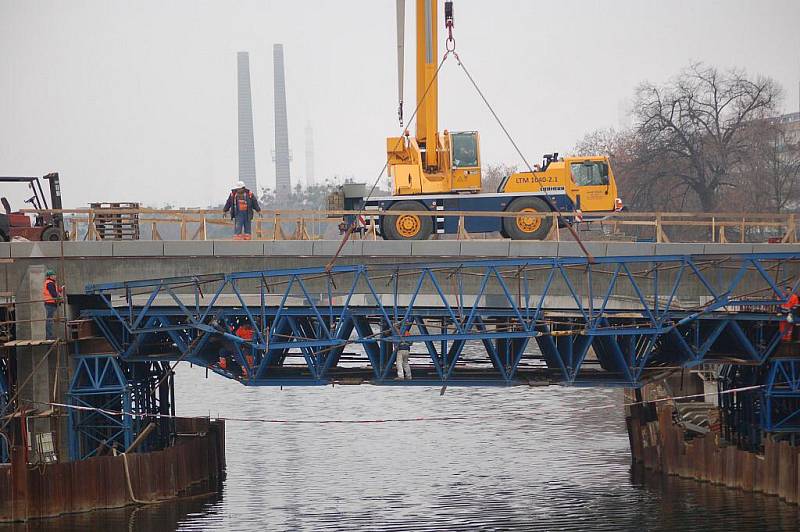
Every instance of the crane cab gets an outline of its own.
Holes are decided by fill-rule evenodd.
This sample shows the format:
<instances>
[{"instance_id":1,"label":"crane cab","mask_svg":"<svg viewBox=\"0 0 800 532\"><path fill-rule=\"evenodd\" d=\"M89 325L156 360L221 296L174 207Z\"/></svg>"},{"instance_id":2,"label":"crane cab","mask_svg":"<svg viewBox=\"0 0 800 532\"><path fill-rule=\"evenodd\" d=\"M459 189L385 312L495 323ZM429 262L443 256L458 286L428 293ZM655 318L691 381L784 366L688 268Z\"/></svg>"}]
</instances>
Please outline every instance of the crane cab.
<instances>
[{"instance_id":1,"label":"crane cab","mask_svg":"<svg viewBox=\"0 0 800 532\"><path fill-rule=\"evenodd\" d=\"M604 156L570 157L559 159L557 154L549 154L544 157L543 165L534 167L534 172L522 172L513 174L505 178L497 189L500 193L520 193L541 192L549 194L565 194L571 201L574 209L586 212L612 212L620 208L616 183L609 159Z\"/></svg>"},{"instance_id":2,"label":"crane cab","mask_svg":"<svg viewBox=\"0 0 800 532\"><path fill-rule=\"evenodd\" d=\"M437 155L438 167L425 167L427 147L421 147L413 137L387 137L388 170L393 182L393 194L397 196L442 193L479 192L481 188L480 138L477 131L450 132L445 130L443 134L437 134Z\"/></svg>"}]
</instances>

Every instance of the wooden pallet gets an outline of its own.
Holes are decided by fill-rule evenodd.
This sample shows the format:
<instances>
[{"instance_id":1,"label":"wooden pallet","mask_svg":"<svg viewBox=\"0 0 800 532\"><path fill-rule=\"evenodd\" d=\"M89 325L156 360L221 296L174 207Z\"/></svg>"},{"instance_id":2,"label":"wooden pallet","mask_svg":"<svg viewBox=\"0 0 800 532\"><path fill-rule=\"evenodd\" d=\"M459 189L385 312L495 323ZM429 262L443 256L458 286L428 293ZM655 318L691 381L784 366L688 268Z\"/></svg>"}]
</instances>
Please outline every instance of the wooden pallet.
<instances>
[{"instance_id":1,"label":"wooden pallet","mask_svg":"<svg viewBox=\"0 0 800 532\"><path fill-rule=\"evenodd\" d=\"M116 202L114 203L95 203L89 204L93 211L94 225L96 233L96 237L101 240L140 240L139 216L138 212L118 212L124 210L140 210L140 204L133 202Z\"/></svg>"}]
</instances>

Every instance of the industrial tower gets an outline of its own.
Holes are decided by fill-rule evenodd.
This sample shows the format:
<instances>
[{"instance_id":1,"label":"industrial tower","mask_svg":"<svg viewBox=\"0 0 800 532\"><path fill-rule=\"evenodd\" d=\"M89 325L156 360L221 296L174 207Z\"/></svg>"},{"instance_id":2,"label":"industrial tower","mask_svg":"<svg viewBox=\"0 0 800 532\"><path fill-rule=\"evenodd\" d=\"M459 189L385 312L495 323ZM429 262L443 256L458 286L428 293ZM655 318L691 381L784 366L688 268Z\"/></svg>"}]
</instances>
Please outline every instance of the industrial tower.
<instances>
[{"instance_id":1,"label":"industrial tower","mask_svg":"<svg viewBox=\"0 0 800 532\"><path fill-rule=\"evenodd\" d=\"M258 193L256 176L252 103L249 63L249 52L237 52L238 101L238 136L239 170L238 179L242 180L250 191Z\"/></svg>"},{"instance_id":2,"label":"industrial tower","mask_svg":"<svg viewBox=\"0 0 800 532\"><path fill-rule=\"evenodd\" d=\"M274 44L273 51L274 73L274 95L275 143L274 158L276 173L276 195L277 199L287 198L292 189L290 173L290 165L291 157L289 148L285 80L283 44Z\"/></svg>"},{"instance_id":3,"label":"industrial tower","mask_svg":"<svg viewBox=\"0 0 800 532\"><path fill-rule=\"evenodd\" d=\"M313 130L310 122L307 122L305 130L305 144L306 186L310 187L316 184L314 164L314 151Z\"/></svg>"}]
</instances>

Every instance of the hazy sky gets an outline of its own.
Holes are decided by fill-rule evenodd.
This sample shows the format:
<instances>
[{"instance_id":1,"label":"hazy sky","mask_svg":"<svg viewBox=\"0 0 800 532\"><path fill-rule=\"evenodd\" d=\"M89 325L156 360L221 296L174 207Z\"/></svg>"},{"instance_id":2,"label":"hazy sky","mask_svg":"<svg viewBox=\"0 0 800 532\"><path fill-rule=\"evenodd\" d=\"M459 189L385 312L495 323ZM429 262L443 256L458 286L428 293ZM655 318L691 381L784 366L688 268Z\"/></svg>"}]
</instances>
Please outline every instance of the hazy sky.
<instances>
[{"instance_id":1,"label":"hazy sky","mask_svg":"<svg viewBox=\"0 0 800 532\"><path fill-rule=\"evenodd\" d=\"M253 90L257 177L261 186L274 186L272 87L272 44L284 43L293 180L305 175L304 128L309 120L314 128L317 176L337 175L373 182L384 161L386 136L397 134L394 0L285 1L53 0L0 0L0 175L39 175L59 170L66 206L79 207L91 201L135 201L192 207L222 201L237 172L236 51L249 50ZM587 131L619 125L622 111L640 81L663 82L694 60L722 67L736 66L775 78L785 89L784 111L797 111L800 74L800 0L517 0L456 0L456 35L459 54L531 161L550 151L568 151ZM481 131L483 163L520 161L454 62L447 62L440 79L440 129ZM413 1L408 0L406 100L413 100ZM1 192L16 199L3 184Z\"/></svg>"}]
</instances>

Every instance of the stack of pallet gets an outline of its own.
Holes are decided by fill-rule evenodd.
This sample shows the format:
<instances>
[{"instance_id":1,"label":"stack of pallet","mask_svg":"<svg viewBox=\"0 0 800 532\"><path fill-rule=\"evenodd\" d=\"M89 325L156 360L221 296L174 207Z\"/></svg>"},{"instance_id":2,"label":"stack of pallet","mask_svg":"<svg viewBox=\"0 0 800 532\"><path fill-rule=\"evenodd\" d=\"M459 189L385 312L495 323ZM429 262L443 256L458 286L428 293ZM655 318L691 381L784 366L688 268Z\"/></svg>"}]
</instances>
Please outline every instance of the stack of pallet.
<instances>
[{"instance_id":1,"label":"stack of pallet","mask_svg":"<svg viewBox=\"0 0 800 532\"><path fill-rule=\"evenodd\" d=\"M94 219L94 226L96 230L96 237L101 240L136 240L140 239L139 218L139 203L125 202L121 203L91 203Z\"/></svg>"}]
</instances>

